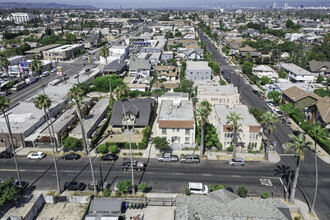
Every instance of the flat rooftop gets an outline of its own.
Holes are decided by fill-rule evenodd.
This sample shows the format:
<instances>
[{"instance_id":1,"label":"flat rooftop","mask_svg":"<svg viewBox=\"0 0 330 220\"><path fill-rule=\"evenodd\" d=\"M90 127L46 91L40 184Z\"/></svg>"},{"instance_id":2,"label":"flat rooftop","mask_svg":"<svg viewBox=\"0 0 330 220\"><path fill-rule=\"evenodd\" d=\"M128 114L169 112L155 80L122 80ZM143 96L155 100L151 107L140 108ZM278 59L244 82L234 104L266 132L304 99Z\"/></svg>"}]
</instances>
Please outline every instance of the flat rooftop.
<instances>
[{"instance_id":1,"label":"flat rooftop","mask_svg":"<svg viewBox=\"0 0 330 220\"><path fill-rule=\"evenodd\" d=\"M191 61L187 61L186 67L187 67L186 69L192 70L197 69L195 70L202 69L212 69L208 66L208 62L202 61L195 61L197 62Z\"/></svg>"},{"instance_id":2,"label":"flat rooftop","mask_svg":"<svg viewBox=\"0 0 330 220\"><path fill-rule=\"evenodd\" d=\"M292 63L280 63L281 67L287 70L288 71L289 71L298 75L300 75L313 76L314 74L296 65Z\"/></svg>"},{"instance_id":3,"label":"flat rooftop","mask_svg":"<svg viewBox=\"0 0 330 220\"><path fill-rule=\"evenodd\" d=\"M159 116L159 120L180 120L178 121L187 120L194 120L194 114L193 105L191 100L181 100L180 104L179 105L175 105L173 104L173 100L164 100L161 102L161 106Z\"/></svg>"},{"instance_id":4,"label":"flat rooftop","mask_svg":"<svg viewBox=\"0 0 330 220\"><path fill-rule=\"evenodd\" d=\"M47 50L53 52L57 52L68 51L81 46L81 44L75 44L71 45L63 45L59 47L53 48L55 49Z\"/></svg>"},{"instance_id":5,"label":"flat rooftop","mask_svg":"<svg viewBox=\"0 0 330 220\"><path fill-rule=\"evenodd\" d=\"M197 91L198 95L229 95L236 94L238 93L236 87L235 88L232 84L228 84L228 85L217 86L203 85L199 85Z\"/></svg>"},{"instance_id":6,"label":"flat rooftop","mask_svg":"<svg viewBox=\"0 0 330 220\"><path fill-rule=\"evenodd\" d=\"M50 45L49 45L33 49L25 52L26 53L30 54L31 53L41 53L39 52L44 51L57 47L62 45L60 44L52 44Z\"/></svg>"}]
</instances>

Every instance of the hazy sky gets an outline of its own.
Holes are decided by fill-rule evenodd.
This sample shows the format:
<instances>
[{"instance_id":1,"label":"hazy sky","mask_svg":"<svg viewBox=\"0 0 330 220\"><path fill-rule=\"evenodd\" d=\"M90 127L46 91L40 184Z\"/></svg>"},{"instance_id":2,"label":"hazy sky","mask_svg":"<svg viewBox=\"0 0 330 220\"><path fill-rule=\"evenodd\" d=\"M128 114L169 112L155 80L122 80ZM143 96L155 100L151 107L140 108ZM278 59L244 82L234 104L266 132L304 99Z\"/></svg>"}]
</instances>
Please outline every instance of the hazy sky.
<instances>
[{"instance_id":1,"label":"hazy sky","mask_svg":"<svg viewBox=\"0 0 330 220\"><path fill-rule=\"evenodd\" d=\"M290 6L290 2L296 2L307 3L312 1L310 0L252 0L0 0L0 2L28 2L26 1L34 2L47 3L52 2L65 4L84 5L91 5L100 8L104 7L105 8L112 8L121 6L123 8L131 7L135 8L156 7L193 7L205 5L216 4L224 5L227 4L233 4L241 2L242 3L254 3L259 2L265 4L272 4L276 1L278 5L284 4L284 2L288 2ZM330 2L330 0L316 0L319 2Z\"/></svg>"}]
</instances>

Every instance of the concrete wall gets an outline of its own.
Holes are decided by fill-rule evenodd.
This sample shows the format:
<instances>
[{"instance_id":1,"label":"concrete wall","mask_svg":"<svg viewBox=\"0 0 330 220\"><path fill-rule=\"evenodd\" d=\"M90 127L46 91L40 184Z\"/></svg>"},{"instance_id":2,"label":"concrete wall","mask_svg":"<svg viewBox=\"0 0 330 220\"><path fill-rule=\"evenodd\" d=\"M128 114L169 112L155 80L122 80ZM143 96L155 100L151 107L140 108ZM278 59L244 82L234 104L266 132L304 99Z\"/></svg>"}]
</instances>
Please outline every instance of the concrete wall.
<instances>
[{"instance_id":1,"label":"concrete wall","mask_svg":"<svg viewBox=\"0 0 330 220\"><path fill-rule=\"evenodd\" d=\"M24 220L34 220L37 215L43 207L46 202L44 198L43 194L40 194L39 198L36 201L30 210L24 218Z\"/></svg>"}]
</instances>

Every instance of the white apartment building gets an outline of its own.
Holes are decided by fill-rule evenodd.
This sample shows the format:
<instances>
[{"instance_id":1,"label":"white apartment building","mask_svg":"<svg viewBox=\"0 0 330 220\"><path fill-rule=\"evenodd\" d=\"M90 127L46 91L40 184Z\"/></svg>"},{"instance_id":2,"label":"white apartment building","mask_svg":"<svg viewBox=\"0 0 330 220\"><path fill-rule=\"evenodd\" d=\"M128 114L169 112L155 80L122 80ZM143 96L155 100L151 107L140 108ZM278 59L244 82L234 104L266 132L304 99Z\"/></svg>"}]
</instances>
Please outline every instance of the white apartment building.
<instances>
[{"instance_id":1,"label":"white apartment building","mask_svg":"<svg viewBox=\"0 0 330 220\"><path fill-rule=\"evenodd\" d=\"M278 74L270 67L266 65L259 65L255 67L253 67L253 72L252 72L253 74L258 76L260 78L264 76L268 77L271 80L275 80L273 79L278 78Z\"/></svg>"},{"instance_id":2,"label":"white apartment building","mask_svg":"<svg viewBox=\"0 0 330 220\"><path fill-rule=\"evenodd\" d=\"M226 105L222 105L218 104L213 106L213 110L209 117L209 121L216 127L220 143L222 143L224 149L225 149L232 145L233 133L230 124L227 124L227 116L231 112L235 112L241 115L243 119L238 122L242 125L239 130L238 135L237 152L247 152L249 148L252 150L260 150L261 143L262 137L262 128L260 124L256 120L253 115L250 114L247 106L242 104L238 104L231 108Z\"/></svg>"},{"instance_id":3,"label":"white apartment building","mask_svg":"<svg viewBox=\"0 0 330 220\"><path fill-rule=\"evenodd\" d=\"M106 60L104 57L100 56L100 64L106 64L106 61L108 64L115 60L119 59L121 60L125 60L127 57L129 53L129 47L127 46L113 46L109 48L109 55Z\"/></svg>"},{"instance_id":4,"label":"white apartment building","mask_svg":"<svg viewBox=\"0 0 330 220\"><path fill-rule=\"evenodd\" d=\"M314 74L294 64L290 63L280 63L281 68L282 68L288 73L287 75L289 80L294 82L298 82L311 83L314 81Z\"/></svg>"},{"instance_id":5,"label":"white apartment building","mask_svg":"<svg viewBox=\"0 0 330 220\"><path fill-rule=\"evenodd\" d=\"M156 136L164 138L171 144L172 149L176 150L180 150L184 147L189 147L193 148L195 145L195 125L193 105L192 100L182 100L179 96L177 99L169 100L162 100L159 110L159 116L157 120L156 132Z\"/></svg>"},{"instance_id":6,"label":"white apartment building","mask_svg":"<svg viewBox=\"0 0 330 220\"><path fill-rule=\"evenodd\" d=\"M11 16L8 18L12 21L17 24L26 23L26 22L31 20L35 18L36 17L32 14L28 13L11 13Z\"/></svg>"},{"instance_id":7,"label":"white apartment building","mask_svg":"<svg viewBox=\"0 0 330 220\"><path fill-rule=\"evenodd\" d=\"M211 69L208 65L208 62L202 61L195 61L197 62L192 61L188 61L186 65L186 78L194 82L196 81L200 81L211 80Z\"/></svg>"},{"instance_id":8,"label":"white apartment building","mask_svg":"<svg viewBox=\"0 0 330 220\"><path fill-rule=\"evenodd\" d=\"M197 89L197 98L199 102L199 103L203 101L207 101L212 105L220 104L224 104L232 108L235 104L239 104L239 94L236 87L235 88L232 84L228 84L228 85L217 86L205 85L199 85Z\"/></svg>"}]
</instances>

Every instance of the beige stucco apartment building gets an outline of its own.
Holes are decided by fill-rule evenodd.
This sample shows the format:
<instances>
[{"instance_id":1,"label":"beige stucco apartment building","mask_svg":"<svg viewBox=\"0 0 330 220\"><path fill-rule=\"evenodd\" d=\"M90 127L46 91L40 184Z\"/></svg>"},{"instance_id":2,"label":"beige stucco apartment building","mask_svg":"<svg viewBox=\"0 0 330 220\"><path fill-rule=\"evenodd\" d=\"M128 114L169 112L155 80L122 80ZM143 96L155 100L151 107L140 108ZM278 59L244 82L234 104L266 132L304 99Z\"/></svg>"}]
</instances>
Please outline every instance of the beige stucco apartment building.
<instances>
[{"instance_id":1,"label":"beige stucco apartment building","mask_svg":"<svg viewBox=\"0 0 330 220\"><path fill-rule=\"evenodd\" d=\"M207 101L212 105L221 104L228 105L226 106L232 107L236 104L240 104L239 97L239 93L237 92L237 88L230 84L228 85L216 86L204 85L200 85L198 86L197 95L198 101L201 102L206 100Z\"/></svg>"}]
</instances>

